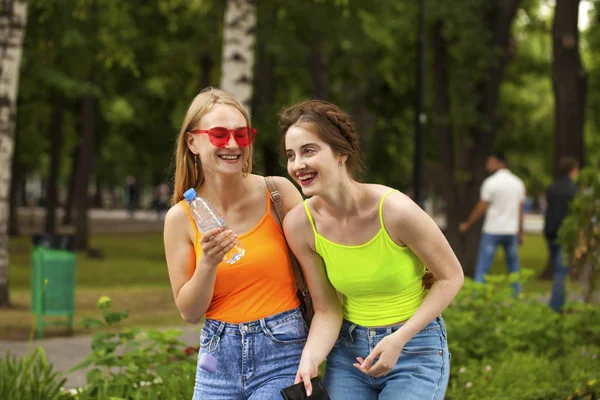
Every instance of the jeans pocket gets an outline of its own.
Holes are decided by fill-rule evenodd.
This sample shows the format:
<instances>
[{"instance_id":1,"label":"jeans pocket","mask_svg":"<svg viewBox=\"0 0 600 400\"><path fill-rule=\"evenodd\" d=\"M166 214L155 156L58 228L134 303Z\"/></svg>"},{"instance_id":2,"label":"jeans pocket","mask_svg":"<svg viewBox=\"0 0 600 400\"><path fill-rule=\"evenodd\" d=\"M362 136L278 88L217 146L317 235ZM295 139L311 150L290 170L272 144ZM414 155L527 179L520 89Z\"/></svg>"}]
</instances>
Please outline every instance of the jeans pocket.
<instances>
[{"instance_id":1,"label":"jeans pocket","mask_svg":"<svg viewBox=\"0 0 600 400\"><path fill-rule=\"evenodd\" d=\"M436 329L423 332L421 332L412 338L402 349L402 354L409 356L436 356L442 358L447 350L443 333L443 329Z\"/></svg>"},{"instance_id":2,"label":"jeans pocket","mask_svg":"<svg viewBox=\"0 0 600 400\"><path fill-rule=\"evenodd\" d=\"M414 347L408 348L404 347L401 353L407 356L439 356L443 355L443 351L441 348L423 347Z\"/></svg>"},{"instance_id":3,"label":"jeans pocket","mask_svg":"<svg viewBox=\"0 0 600 400\"><path fill-rule=\"evenodd\" d=\"M345 346L348 345L348 340L347 336L343 330L339 335L334 345L334 348L340 348Z\"/></svg>"},{"instance_id":4,"label":"jeans pocket","mask_svg":"<svg viewBox=\"0 0 600 400\"><path fill-rule=\"evenodd\" d=\"M302 317L294 317L266 325L264 330L267 337L274 343L283 345L290 344L296 344L305 343L308 335L308 328Z\"/></svg>"}]
</instances>

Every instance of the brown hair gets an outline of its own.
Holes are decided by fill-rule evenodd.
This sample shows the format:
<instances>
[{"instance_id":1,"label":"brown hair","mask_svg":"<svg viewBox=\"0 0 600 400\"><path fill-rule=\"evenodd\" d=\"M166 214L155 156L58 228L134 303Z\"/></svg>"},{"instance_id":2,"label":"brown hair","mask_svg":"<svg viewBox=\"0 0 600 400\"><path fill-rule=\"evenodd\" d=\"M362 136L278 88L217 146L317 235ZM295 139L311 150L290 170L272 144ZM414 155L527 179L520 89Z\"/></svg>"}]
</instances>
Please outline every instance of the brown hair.
<instances>
[{"instance_id":1,"label":"brown hair","mask_svg":"<svg viewBox=\"0 0 600 400\"><path fill-rule=\"evenodd\" d=\"M200 159L195 162L196 155L191 152L187 143L188 132L193 129L199 126L201 119L205 115L212 109L215 104L221 104L233 107L239 111L245 119L248 127L250 124L250 118L248 112L240 102L231 94L225 91L211 87L207 87L200 92L192 101L185 115L175 146L175 166L174 187L172 199L172 204L175 204L183 199L183 193L189 188L198 188L204 181L204 176ZM249 150L248 166L247 173L250 174L252 169L253 147L251 144Z\"/></svg>"},{"instance_id":2,"label":"brown hair","mask_svg":"<svg viewBox=\"0 0 600 400\"><path fill-rule=\"evenodd\" d=\"M279 130L282 134L281 151L285 155L285 140L288 129L295 124L310 130L318 135L320 139L327 143L335 153L348 156L346 167L350 175L354 178L364 173L364 166L360 154L359 138L357 134L351 117L337 106L329 102L318 100L309 100L295 104L285 109L279 115Z\"/></svg>"},{"instance_id":3,"label":"brown hair","mask_svg":"<svg viewBox=\"0 0 600 400\"><path fill-rule=\"evenodd\" d=\"M560 176L568 176L569 173L575 168L579 168L579 164L578 160L573 157L569 156L566 156L559 159L559 172Z\"/></svg>"}]
</instances>

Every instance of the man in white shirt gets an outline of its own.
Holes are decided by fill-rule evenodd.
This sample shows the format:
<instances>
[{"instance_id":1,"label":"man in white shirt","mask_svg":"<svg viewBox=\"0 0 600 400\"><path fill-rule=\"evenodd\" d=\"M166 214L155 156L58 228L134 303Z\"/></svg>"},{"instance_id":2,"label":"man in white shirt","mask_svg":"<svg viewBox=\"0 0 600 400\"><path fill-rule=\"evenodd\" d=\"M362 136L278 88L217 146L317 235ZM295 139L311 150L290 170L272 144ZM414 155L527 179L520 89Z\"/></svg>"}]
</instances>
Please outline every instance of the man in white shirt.
<instances>
[{"instance_id":1,"label":"man in white shirt","mask_svg":"<svg viewBox=\"0 0 600 400\"><path fill-rule=\"evenodd\" d=\"M475 281L483 282L485 276L489 271L495 255L496 247L501 244L505 251L508 273L519 272L518 248L523 238L523 206L525 198L525 187L521 179L506 168L506 162L503 153L496 152L487 157L486 168L491 174L482 184L480 192L480 199L467 220L459 225L459 230L464 233L485 214L485 218L479 245L479 250L475 273ZM513 286L516 294L520 294L520 286L517 281Z\"/></svg>"}]
</instances>

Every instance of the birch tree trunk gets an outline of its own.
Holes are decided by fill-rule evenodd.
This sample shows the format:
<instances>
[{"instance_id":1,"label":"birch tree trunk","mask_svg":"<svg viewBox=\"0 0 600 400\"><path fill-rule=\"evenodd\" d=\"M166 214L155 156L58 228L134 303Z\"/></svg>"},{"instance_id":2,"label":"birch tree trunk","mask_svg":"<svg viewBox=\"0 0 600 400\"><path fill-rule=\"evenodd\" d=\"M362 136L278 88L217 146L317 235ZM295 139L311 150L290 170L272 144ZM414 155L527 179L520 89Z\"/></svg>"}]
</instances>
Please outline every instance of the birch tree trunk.
<instances>
[{"instance_id":1,"label":"birch tree trunk","mask_svg":"<svg viewBox=\"0 0 600 400\"><path fill-rule=\"evenodd\" d=\"M242 102L250 113L253 85L253 74L255 43L256 9L254 0L227 0L227 7L225 12L222 66L220 88L231 93Z\"/></svg>"},{"instance_id":2,"label":"birch tree trunk","mask_svg":"<svg viewBox=\"0 0 600 400\"><path fill-rule=\"evenodd\" d=\"M11 169L14 145L16 110L20 65L23 39L26 25L27 9L27 3L12 0L0 1L0 307L10 306L8 274L8 224L10 211L9 206L9 191L11 179Z\"/></svg>"}]
</instances>

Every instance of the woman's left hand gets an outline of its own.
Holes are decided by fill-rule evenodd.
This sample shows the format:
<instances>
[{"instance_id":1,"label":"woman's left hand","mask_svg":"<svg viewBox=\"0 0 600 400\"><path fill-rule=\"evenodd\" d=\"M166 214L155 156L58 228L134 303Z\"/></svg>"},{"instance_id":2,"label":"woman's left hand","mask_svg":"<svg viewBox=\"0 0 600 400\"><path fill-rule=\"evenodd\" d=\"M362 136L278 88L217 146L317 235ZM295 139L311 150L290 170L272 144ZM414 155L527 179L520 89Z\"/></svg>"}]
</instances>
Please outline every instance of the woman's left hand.
<instances>
[{"instance_id":1,"label":"woman's left hand","mask_svg":"<svg viewBox=\"0 0 600 400\"><path fill-rule=\"evenodd\" d=\"M352 364L357 368L366 374L375 377L379 377L387 375L393 368L396 364L399 358L404 345L396 338L391 335L383 338L375 347L364 361L361 357L357 357L358 363ZM378 356L379 358L373 366L373 364Z\"/></svg>"},{"instance_id":2,"label":"woman's left hand","mask_svg":"<svg viewBox=\"0 0 600 400\"><path fill-rule=\"evenodd\" d=\"M299 365L294 384L302 382L304 383L305 389L307 396L310 396L312 392L312 387L311 378L318 376L318 369L319 365L314 362L307 357L302 357Z\"/></svg>"}]
</instances>

